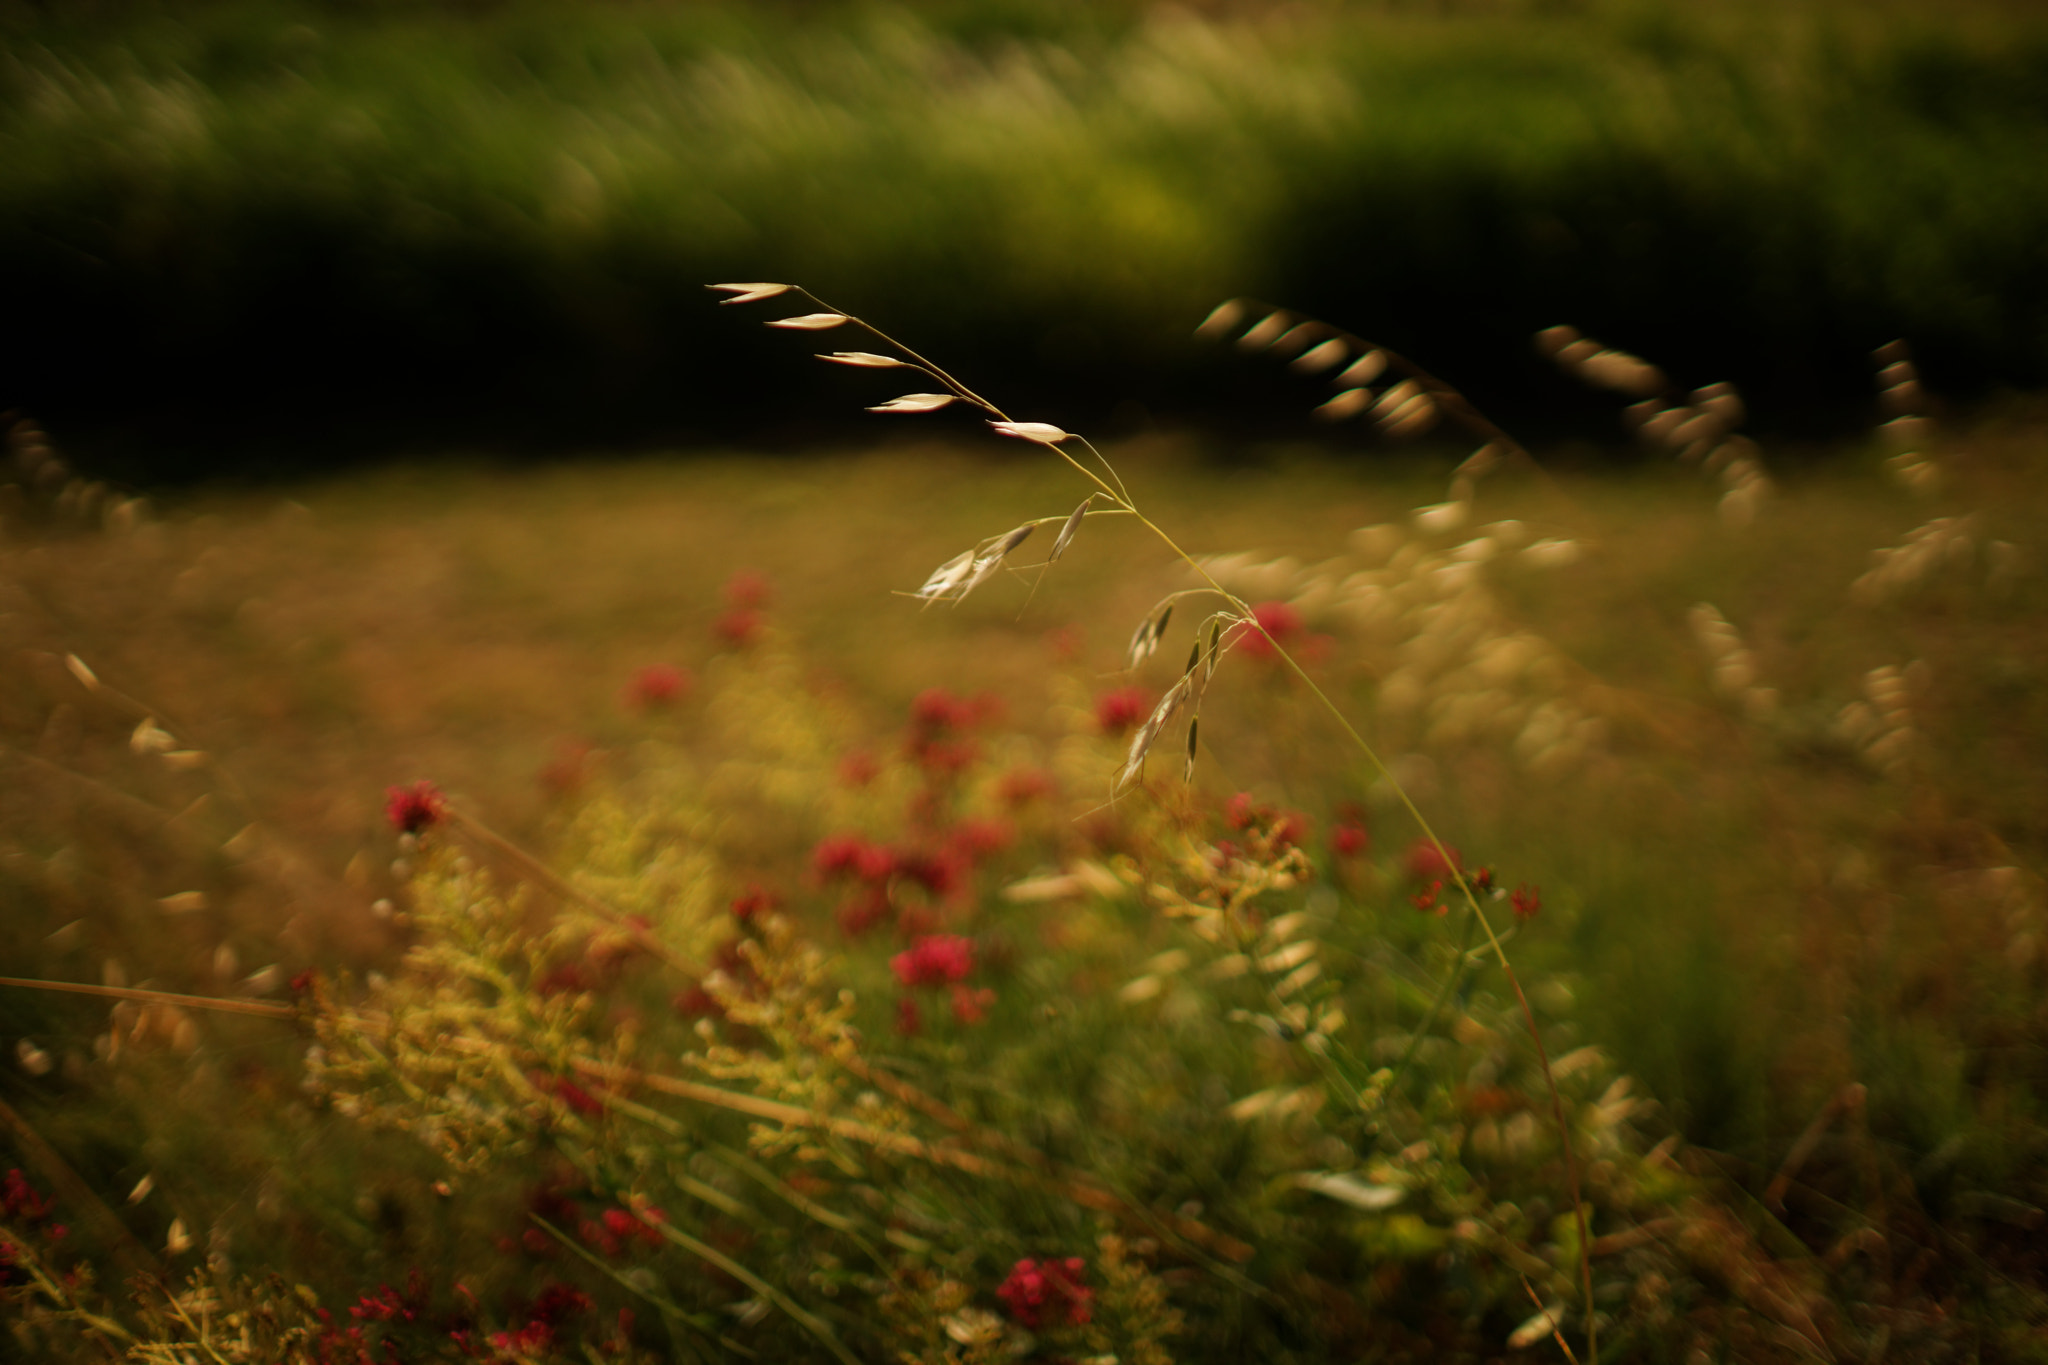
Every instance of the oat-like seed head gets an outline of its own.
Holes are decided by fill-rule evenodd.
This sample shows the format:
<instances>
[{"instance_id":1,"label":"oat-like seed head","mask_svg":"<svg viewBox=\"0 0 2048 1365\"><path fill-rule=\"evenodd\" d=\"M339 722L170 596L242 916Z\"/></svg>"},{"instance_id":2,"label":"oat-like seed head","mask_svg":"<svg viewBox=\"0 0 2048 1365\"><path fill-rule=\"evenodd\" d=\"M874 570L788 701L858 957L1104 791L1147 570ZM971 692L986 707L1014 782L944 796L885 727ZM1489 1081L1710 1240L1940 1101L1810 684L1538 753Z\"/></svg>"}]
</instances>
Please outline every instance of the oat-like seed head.
<instances>
[{"instance_id":1,"label":"oat-like seed head","mask_svg":"<svg viewBox=\"0 0 2048 1365\"><path fill-rule=\"evenodd\" d=\"M1072 434L1056 426L1044 423L999 421L990 420L989 424L994 430L1001 434L1052 446L1071 438Z\"/></svg>"},{"instance_id":2,"label":"oat-like seed head","mask_svg":"<svg viewBox=\"0 0 2048 1365\"><path fill-rule=\"evenodd\" d=\"M950 394L918 393L899 397L878 405L868 406L867 411L881 413L923 413L938 410L956 401L956 395Z\"/></svg>"},{"instance_id":3,"label":"oat-like seed head","mask_svg":"<svg viewBox=\"0 0 2048 1365\"><path fill-rule=\"evenodd\" d=\"M729 283L710 285L706 287L715 292L725 292L735 296L719 300L722 305L748 303L776 296L788 291L793 286L777 283Z\"/></svg>"},{"instance_id":4,"label":"oat-like seed head","mask_svg":"<svg viewBox=\"0 0 2048 1365\"><path fill-rule=\"evenodd\" d=\"M1074 511L1063 525L1048 556L1047 563L1056 562L1063 554L1076 534L1094 499L1094 495L1090 494Z\"/></svg>"},{"instance_id":5,"label":"oat-like seed head","mask_svg":"<svg viewBox=\"0 0 2048 1365\"><path fill-rule=\"evenodd\" d=\"M849 320L847 315L835 313L815 313L768 321L765 325L776 328L798 330L823 330L840 326Z\"/></svg>"},{"instance_id":6,"label":"oat-like seed head","mask_svg":"<svg viewBox=\"0 0 2048 1365\"><path fill-rule=\"evenodd\" d=\"M827 362L854 367L879 368L910 367L908 362L893 357L867 352L834 352L818 354L818 358Z\"/></svg>"}]
</instances>

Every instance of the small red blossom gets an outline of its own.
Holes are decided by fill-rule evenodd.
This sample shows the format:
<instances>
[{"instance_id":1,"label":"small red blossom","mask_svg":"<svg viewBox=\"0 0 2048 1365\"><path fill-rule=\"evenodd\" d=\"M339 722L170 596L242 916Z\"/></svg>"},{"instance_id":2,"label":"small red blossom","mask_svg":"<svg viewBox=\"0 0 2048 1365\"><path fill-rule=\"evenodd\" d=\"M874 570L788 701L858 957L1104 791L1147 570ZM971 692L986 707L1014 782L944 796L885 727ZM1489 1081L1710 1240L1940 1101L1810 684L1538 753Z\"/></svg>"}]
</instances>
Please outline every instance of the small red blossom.
<instances>
[{"instance_id":1,"label":"small red blossom","mask_svg":"<svg viewBox=\"0 0 2048 1365\"><path fill-rule=\"evenodd\" d=\"M1014 809L1051 796L1056 789L1053 777L1042 769L1025 767L1011 770L1003 775L997 785L997 796L1007 806Z\"/></svg>"},{"instance_id":2,"label":"small red blossom","mask_svg":"<svg viewBox=\"0 0 2048 1365\"><path fill-rule=\"evenodd\" d=\"M956 935L928 935L920 939L908 950L891 958L892 970L901 984L907 987L934 986L963 980L973 970L973 945L970 939Z\"/></svg>"},{"instance_id":3,"label":"small red blossom","mask_svg":"<svg viewBox=\"0 0 2048 1365\"><path fill-rule=\"evenodd\" d=\"M1257 803L1249 793L1238 792L1226 803L1225 814L1226 823L1232 828L1241 831L1263 829L1276 850L1298 845L1309 835L1309 823L1307 817L1298 812L1284 811Z\"/></svg>"},{"instance_id":4,"label":"small red blossom","mask_svg":"<svg viewBox=\"0 0 2048 1365\"><path fill-rule=\"evenodd\" d=\"M943 900L954 896L965 889L970 867L970 858L953 845L933 853L904 851L894 854L894 871L907 881L921 887L932 896Z\"/></svg>"},{"instance_id":5,"label":"small red blossom","mask_svg":"<svg viewBox=\"0 0 2048 1365\"><path fill-rule=\"evenodd\" d=\"M754 886L730 902L729 909L734 918L743 925L773 910L776 903L774 897L762 887Z\"/></svg>"},{"instance_id":6,"label":"small red blossom","mask_svg":"<svg viewBox=\"0 0 2048 1365\"><path fill-rule=\"evenodd\" d=\"M583 1087L564 1077L548 1077L543 1073L535 1072L528 1075L536 1089L559 1099L571 1109L580 1114L588 1116L603 1113L604 1106L602 1102Z\"/></svg>"},{"instance_id":7,"label":"small red blossom","mask_svg":"<svg viewBox=\"0 0 2048 1365\"><path fill-rule=\"evenodd\" d=\"M723 614L713 623L713 634L721 642L733 648L746 648L757 640L763 628L761 613L751 609L736 609Z\"/></svg>"},{"instance_id":8,"label":"small red blossom","mask_svg":"<svg viewBox=\"0 0 2048 1365\"><path fill-rule=\"evenodd\" d=\"M1449 877L1454 869L1462 870L1462 859L1459 850L1447 845L1440 849L1436 843L1427 839L1418 839L1411 846L1406 856L1405 865L1408 876L1418 882Z\"/></svg>"},{"instance_id":9,"label":"small red blossom","mask_svg":"<svg viewBox=\"0 0 2048 1365\"><path fill-rule=\"evenodd\" d=\"M886 888L881 886L870 886L852 899L841 904L835 912L835 917L842 931L850 937L857 937L871 930L888 917L892 907Z\"/></svg>"},{"instance_id":10,"label":"small red blossom","mask_svg":"<svg viewBox=\"0 0 2048 1365\"><path fill-rule=\"evenodd\" d=\"M638 1211L615 1207L604 1211L601 1217L605 1230L622 1244L629 1239L636 1239L652 1247L659 1247L663 1239L655 1224L667 1221L661 1210L650 1208Z\"/></svg>"},{"instance_id":11,"label":"small red blossom","mask_svg":"<svg viewBox=\"0 0 2048 1365\"><path fill-rule=\"evenodd\" d=\"M1370 834L1363 825L1351 823L1341 823L1331 828L1330 843L1333 853L1342 858L1356 858L1370 849Z\"/></svg>"},{"instance_id":12,"label":"small red blossom","mask_svg":"<svg viewBox=\"0 0 2048 1365\"><path fill-rule=\"evenodd\" d=\"M962 1025L973 1025L982 1021L995 1000L995 992L990 988L971 989L959 983L950 985L950 1003L953 1016L956 1022Z\"/></svg>"},{"instance_id":13,"label":"small red blossom","mask_svg":"<svg viewBox=\"0 0 2048 1365\"><path fill-rule=\"evenodd\" d=\"M1532 919L1541 910L1540 888L1526 884L1517 887L1510 897L1510 906L1515 916L1519 919L1525 921Z\"/></svg>"},{"instance_id":14,"label":"small red blossom","mask_svg":"<svg viewBox=\"0 0 2048 1365\"><path fill-rule=\"evenodd\" d=\"M637 670L622 692L621 699L628 708L637 711L649 711L667 707L681 700L693 687L694 679L688 670L666 664L649 664Z\"/></svg>"},{"instance_id":15,"label":"small red blossom","mask_svg":"<svg viewBox=\"0 0 2048 1365\"><path fill-rule=\"evenodd\" d=\"M1236 631L1235 645L1253 658L1270 659L1277 657L1279 648L1301 633L1304 624L1300 612L1288 602L1269 601L1257 604L1252 609L1252 622L1240 625Z\"/></svg>"},{"instance_id":16,"label":"small red blossom","mask_svg":"<svg viewBox=\"0 0 2048 1365\"><path fill-rule=\"evenodd\" d=\"M973 857L980 857L1004 850L1016 841L1016 830L1008 821L988 818L970 818L959 821L948 840L949 845Z\"/></svg>"},{"instance_id":17,"label":"small red blossom","mask_svg":"<svg viewBox=\"0 0 2048 1365\"><path fill-rule=\"evenodd\" d=\"M880 764L872 755L864 751L856 751L843 757L838 766L838 776L842 783L853 788L864 788L873 783L880 773Z\"/></svg>"},{"instance_id":18,"label":"small red blossom","mask_svg":"<svg viewBox=\"0 0 2048 1365\"><path fill-rule=\"evenodd\" d=\"M1412 897L1412 902L1418 910L1442 916L1447 913L1448 905L1440 898L1444 884L1439 880L1431 880L1425 889Z\"/></svg>"},{"instance_id":19,"label":"small red blossom","mask_svg":"<svg viewBox=\"0 0 2048 1365\"><path fill-rule=\"evenodd\" d=\"M39 1195L20 1169L10 1169L0 1184L0 1216L8 1220L34 1224L44 1221L54 1212L56 1205L53 1197Z\"/></svg>"},{"instance_id":20,"label":"small red blossom","mask_svg":"<svg viewBox=\"0 0 2048 1365\"><path fill-rule=\"evenodd\" d=\"M686 1018L711 1017L722 1017L725 1012L723 1006L699 984L693 984L672 998L672 1006L678 1014Z\"/></svg>"},{"instance_id":21,"label":"small red blossom","mask_svg":"<svg viewBox=\"0 0 2048 1365\"><path fill-rule=\"evenodd\" d=\"M913 727L925 733L967 729L973 726L979 715L976 702L956 696L942 688L930 688L920 693L911 704L911 720Z\"/></svg>"},{"instance_id":22,"label":"small red blossom","mask_svg":"<svg viewBox=\"0 0 2048 1365\"><path fill-rule=\"evenodd\" d=\"M1094 722L1099 733L1112 738L1121 737L1141 723L1149 716L1156 702L1152 695L1142 687L1128 686L1105 691L1094 700Z\"/></svg>"},{"instance_id":23,"label":"small red blossom","mask_svg":"<svg viewBox=\"0 0 2048 1365\"><path fill-rule=\"evenodd\" d=\"M886 846L872 843L858 834L843 834L828 837L815 846L813 853L813 868L822 879L829 880L846 874L873 883L885 882L896 870L896 855Z\"/></svg>"},{"instance_id":24,"label":"small red blossom","mask_svg":"<svg viewBox=\"0 0 2048 1365\"><path fill-rule=\"evenodd\" d=\"M753 570L740 570L732 575L722 588L722 597L729 609L740 610L760 609L768 605L773 596L772 586L764 576Z\"/></svg>"},{"instance_id":25,"label":"small red blossom","mask_svg":"<svg viewBox=\"0 0 2048 1365\"><path fill-rule=\"evenodd\" d=\"M1467 874L1467 880L1470 886L1476 891L1491 891L1495 884L1495 874L1491 868L1482 866Z\"/></svg>"},{"instance_id":26,"label":"small red blossom","mask_svg":"<svg viewBox=\"0 0 2048 1365\"><path fill-rule=\"evenodd\" d=\"M1057 1261L1020 1260L995 1294L1004 1301L1012 1318L1029 1330L1037 1330L1050 1319L1052 1325L1084 1325L1090 1321L1093 1292L1081 1282L1086 1266L1080 1257Z\"/></svg>"},{"instance_id":27,"label":"small red blossom","mask_svg":"<svg viewBox=\"0 0 2048 1365\"><path fill-rule=\"evenodd\" d=\"M571 962L554 965L533 980L533 989L542 996L570 993L578 993L594 989L595 984L581 963Z\"/></svg>"},{"instance_id":28,"label":"small red blossom","mask_svg":"<svg viewBox=\"0 0 2048 1365\"><path fill-rule=\"evenodd\" d=\"M914 1037L922 1033L923 1028L920 1008L915 998L904 996L897 999L895 1029L901 1036Z\"/></svg>"},{"instance_id":29,"label":"small red blossom","mask_svg":"<svg viewBox=\"0 0 2048 1365\"><path fill-rule=\"evenodd\" d=\"M441 822L446 814L446 799L433 782L421 780L410 787L394 786L387 788L386 817L396 831L406 834L417 834Z\"/></svg>"}]
</instances>

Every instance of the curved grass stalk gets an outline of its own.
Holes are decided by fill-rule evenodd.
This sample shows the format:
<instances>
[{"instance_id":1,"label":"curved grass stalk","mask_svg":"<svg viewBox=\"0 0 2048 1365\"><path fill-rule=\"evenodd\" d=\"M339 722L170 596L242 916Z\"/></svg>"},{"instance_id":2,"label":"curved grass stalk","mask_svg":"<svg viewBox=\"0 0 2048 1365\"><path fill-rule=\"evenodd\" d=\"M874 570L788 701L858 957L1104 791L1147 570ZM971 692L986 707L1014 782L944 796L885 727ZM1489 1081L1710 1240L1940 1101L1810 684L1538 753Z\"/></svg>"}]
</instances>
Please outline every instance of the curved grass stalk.
<instances>
[{"instance_id":1,"label":"curved grass stalk","mask_svg":"<svg viewBox=\"0 0 2048 1365\"><path fill-rule=\"evenodd\" d=\"M994 404L892 336L855 315L837 310L800 286L709 286L738 296L723 301L733 303L794 292L818 305L830 322L803 321L806 326L853 324L902 354L947 387L954 396L997 416L998 431L1049 447L1112 501L1115 508L1134 517L1233 609L1242 629L1259 630L1282 662L1360 754L1389 785L1426 840L1437 851L1517 999L1545 1079L1566 1168L1568 1189L1578 1229L1578 1256L1587 1327L1589 1361L1598 1365L1598 1330L1591 1271L1589 1231L1570 1127L1533 1008L1475 891L1437 832L1375 749L1289 651L1257 622L1250 605L1225 588L1173 537L1138 508L1108 459L1086 438L1046 424L1016 424ZM1454 389L1403 358L1399 363L1415 382L1463 422L1527 458L1520 444L1484 417ZM1063 447L1074 440L1108 473L1107 481Z\"/></svg>"}]
</instances>

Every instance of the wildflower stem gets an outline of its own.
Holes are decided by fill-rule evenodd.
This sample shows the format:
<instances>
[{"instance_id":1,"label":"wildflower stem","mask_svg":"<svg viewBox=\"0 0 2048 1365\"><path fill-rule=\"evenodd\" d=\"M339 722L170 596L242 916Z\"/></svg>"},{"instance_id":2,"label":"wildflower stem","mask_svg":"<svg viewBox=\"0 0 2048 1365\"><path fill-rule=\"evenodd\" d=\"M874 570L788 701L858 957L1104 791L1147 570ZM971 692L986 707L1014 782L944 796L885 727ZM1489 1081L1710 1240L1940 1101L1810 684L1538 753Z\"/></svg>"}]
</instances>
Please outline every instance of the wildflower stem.
<instances>
[{"instance_id":1,"label":"wildflower stem","mask_svg":"<svg viewBox=\"0 0 2048 1365\"><path fill-rule=\"evenodd\" d=\"M296 1017L291 1007L262 1002L216 997L195 996L137 988L114 987L79 983L0 977L0 986L14 987L169 1005L185 1008L285 1019Z\"/></svg>"}]
</instances>

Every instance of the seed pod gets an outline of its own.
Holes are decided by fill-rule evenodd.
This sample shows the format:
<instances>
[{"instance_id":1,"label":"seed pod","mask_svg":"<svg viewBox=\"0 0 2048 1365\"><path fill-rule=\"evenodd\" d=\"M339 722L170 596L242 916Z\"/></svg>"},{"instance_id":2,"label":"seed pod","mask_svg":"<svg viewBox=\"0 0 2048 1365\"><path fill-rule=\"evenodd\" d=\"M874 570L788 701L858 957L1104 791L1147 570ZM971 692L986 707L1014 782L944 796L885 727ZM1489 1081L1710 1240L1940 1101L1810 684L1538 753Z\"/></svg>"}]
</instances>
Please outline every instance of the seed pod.
<instances>
[{"instance_id":1,"label":"seed pod","mask_svg":"<svg viewBox=\"0 0 2048 1365\"><path fill-rule=\"evenodd\" d=\"M1202 339L1214 339L1231 332L1244 317L1246 310L1240 301L1233 299L1225 302L1214 309L1197 328L1194 335Z\"/></svg>"},{"instance_id":2,"label":"seed pod","mask_svg":"<svg viewBox=\"0 0 2048 1365\"><path fill-rule=\"evenodd\" d=\"M1388 357L1385 351L1374 349L1364 354L1338 375L1332 382L1341 385L1362 386L1376 379L1385 371Z\"/></svg>"},{"instance_id":3,"label":"seed pod","mask_svg":"<svg viewBox=\"0 0 2048 1365\"><path fill-rule=\"evenodd\" d=\"M1047 563L1056 562L1063 554L1076 534L1086 514L1092 505L1094 495L1090 494L1074 511L1062 527L1048 556Z\"/></svg>"},{"instance_id":4,"label":"seed pod","mask_svg":"<svg viewBox=\"0 0 2048 1365\"><path fill-rule=\"evenodd\" d=\"M867 407L867 411L879 413L922 413L938 410L956 401L956 395L944 394L920 393L901 396L883 404Z\"/></svg>"},{"instance_id":5,"label":"seed pod","mask_svg":"<svg viewBox=\"0 0 2048 1365\"><path fill-rule=\"evenodd\" d=\"M1330 338L1311 348L1291 362L1291 367L1300 373L1319 373L1343 361L1350 354L1346 342L1337 338Z\"/></svg>"},{"instance_id":6,"label":"seed pod","mask_svg":"<svg viewBox=\"0 0 2048 1365\"><path fill-rule=\"evenodd\" d=\"M1162 637L1174 607L1169 603L1154 617L1147 618L1134 633L1127 651L1126 669L1134 668L1155 651Z\"/></svg>"},{"instance_id":7,"label":"seed pod","mask_svg":"<svg viewBox=\"0 0 2048 1365\"><path fill-rule=\"evenodd\" d=\"M1022 423L1003 421L990 421L989 425L998 433L1047 445L1056 445L1069 438L1073 435L1054 425L1042 423Z\"/></svg>"},{"instance_id":8,"label":"seed pod","mask_svg":"<svg viewBox=\"0 0 2048 1365\"><path fill-rule=\"evenodd\" d=\"M1371 390L1366 388L1349 388L1314 409L1315 416L1330 421L1339 421L1355 416L1371 405L1374 396Z\"/></svg>"},{"instance_id":9,"label":"seed pod","mask_svg":"<svg viewBox=\"0 0 2048 1365\"><path fill-rule=\"evenodd\" d=\"M888 356L865 352L820 353L817 358L832 363L854 367L875 368L910 367L908 362Z\"/></svg>"},{"instance_id":10,"label":"seed pod","mask_svg":"<svg viewBox=\"0 0 2048 1365\"><path fill-rule=\"evenodd\" d=\"M798 330L822 330L840 326L849 320L847 315L832 313L816 313L769 321L765 325L775 328Z\"/></svg>"},{"instance_id":11,"label":"seed pod","mask_svg":"<svg viewBox=\"0 0 2048 1365\"><path fill-rule=\"evenodd\" d=\"M778 283L729 283L708 285L707 289L730 293L735 296L719 300L721 305L748 303L776 296L788 291L792 286Z\"/></svg>"},{"instance_id":12,"label":"seed pod","mask_svg":"<svg viewBox=\"0 0 2048 1365\"><path fill-rule=\"evenodd\" d=\"M1183 783L1191 782L1198 746L1198 737L1199 715L1190 719L1186 740L1186 753Z\"/></svg>"}]
</instances>

